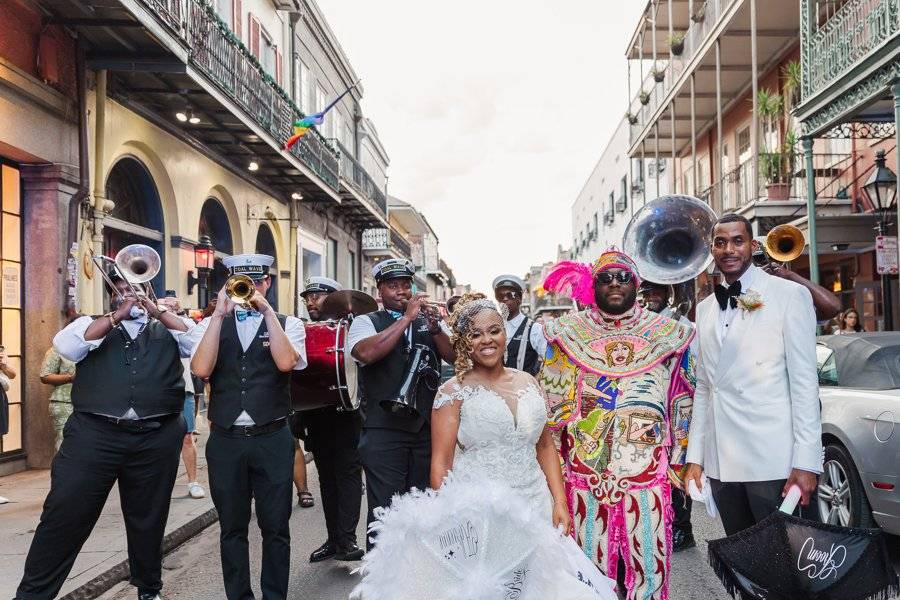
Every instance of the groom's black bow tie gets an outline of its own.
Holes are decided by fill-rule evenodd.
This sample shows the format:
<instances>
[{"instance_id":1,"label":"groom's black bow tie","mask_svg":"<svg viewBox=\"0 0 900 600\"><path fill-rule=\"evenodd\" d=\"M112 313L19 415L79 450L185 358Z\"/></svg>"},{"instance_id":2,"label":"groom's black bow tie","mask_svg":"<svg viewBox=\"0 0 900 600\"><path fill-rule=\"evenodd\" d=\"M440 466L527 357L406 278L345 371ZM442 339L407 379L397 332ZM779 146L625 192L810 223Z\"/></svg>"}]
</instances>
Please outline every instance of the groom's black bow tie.
<instances>
[{"instance_id":1,"label":"groom's black bow tie","mask_svg":"<svg viewBox=\"0 0 900 600\"><path fill-rule=\"evenodd\" d=\"M727 287L720 284L715 285L714 292L721 310L725 311L730 301L731 308L737 308L737 298L741 293L741 283L739 279Z\"/></svg>"}]
</instances>

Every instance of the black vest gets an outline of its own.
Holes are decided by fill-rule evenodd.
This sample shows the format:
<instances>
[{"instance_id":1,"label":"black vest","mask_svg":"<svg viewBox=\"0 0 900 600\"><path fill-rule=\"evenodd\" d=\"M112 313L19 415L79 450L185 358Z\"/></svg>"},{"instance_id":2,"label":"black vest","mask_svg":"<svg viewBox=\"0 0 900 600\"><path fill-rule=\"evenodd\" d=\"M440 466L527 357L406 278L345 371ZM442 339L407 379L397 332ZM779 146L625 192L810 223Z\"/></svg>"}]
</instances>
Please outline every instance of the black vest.
<instances>
[{"instance_id":1,"label":"black vest","mask_svg":"<svg viewBox=\"0 0 900 600\"><path fill-rule=\"evenodd\" d=\"M505 366L509 368L516 368L520 345L523 343L527 344L525 351L524 362L522 370L536 376L540 370L542 363L542 358L533 347L530 341L530 336L533 325L533 321L526 317L512 337L508 340L507 347L507 354Z\"/></svg>"},{"instance_id":2,"label":"black vest","mask_svg":"<svg viewBox=\"0 0 900 600\"><path fill-rule=\"evenodd\" d=\"M100 345L78 363L72 390L73 409L77 411L115 416L122 416L132 407L140 417L182 412L185 398L183 370L178 344L165 325L156 320L150 320L136 339L132 340L124 328L111 330Z\"/></svg>"},{"instance_id":3,"label":"black vest","mask_svg":"<svg viewBox=\"0 0 900 600\"><path fill-rule=\"evenodd\" d=\"M365 419L363 427L374 428L395 429L414 433L419 432L430 419L432 408L437 389L431 389L421 380L417 391L416 402L418 413L415 417L403 417L384 410L380 405L380 401L394 397L399 390L407 366L408 348L407 336L403 335L400 340L387 356L374 364L361 366L360 377L361 405ZM431 366L437 370L437 350L426 321L422 316L413 323L413 344L423 344L431 349ZM382 310L367 315L371 320L377 332L382 332L396 321L388 312Z\"/></svg>"},{"instance_id":4,"label":"black vest","mask_svg":"<svg viewBox=\"0 0 900 600\"><path fill-rule=\"evenodd\" d=\"M264 318L245 353L238 335L234 314L225 316L221 329L217 361L210 378L211 391L208 412L209 419L215 424L223 428L231 427L242 411L246 411L257 425L263 425L287 416L290 411L290 386L291 372L286 373L279 370L271 354L268 331ZM286 316L278 314L276 319L285 328Z\"/></svg>"}]
</instances>

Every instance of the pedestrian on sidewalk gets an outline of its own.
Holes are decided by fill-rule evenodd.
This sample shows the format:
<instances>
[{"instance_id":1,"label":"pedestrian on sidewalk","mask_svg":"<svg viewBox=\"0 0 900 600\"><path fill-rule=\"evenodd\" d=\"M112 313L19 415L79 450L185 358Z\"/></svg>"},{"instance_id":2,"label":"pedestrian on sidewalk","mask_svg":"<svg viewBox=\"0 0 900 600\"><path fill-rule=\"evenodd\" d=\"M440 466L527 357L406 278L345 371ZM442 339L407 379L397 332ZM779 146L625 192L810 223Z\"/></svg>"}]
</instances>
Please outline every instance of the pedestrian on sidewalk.
<instances>
[{"instance_id":1,"label":"pedestrian on sidewalk","mask_svg":"<svg viewBox=\"0 0 900 600\"><path fill-rule=\"evenodd\" d=\"M183 345L187 325L178 317L143 296L136 297L126 281L112 276L110 312L99 317L81 316L55 335L54 346L60 355L78 364L72 390L73 414L65 426L63 442L52 464L50 490L25 562L24 574L15 596L16 600L50 600L56 597L100 515L113 485L118 483L127 538L132 585L138 588L138 600L158 600L162 582L162 542L178 466L179 442L185 431L181 416L184 400L183 368L180 359L190 348Z\"/></svg>"},{"instance_id":2,"label":"pedestrian on sidewalk","mask_svg":"<svg viewBox=\"0 0 900 600\"><path fill-rule=\"evenodd\" d=\"M290 572L290 522L293 492L294 443L286 420L291 408L290 387L291 372L306 367L305 329L301 320L278 314L264 298L272 283L268 273L275 257L255 253L227 257L223 262L233 275L245 275L251 279L255 290L246 307L238 306L222 287L214 312L192 330L191 337L195 346L191 367L195 374L210 381L211 393L208 415L211 431L206 450L211 496L219 515L221 563L227 600L245 600L254 598L250 575L248 530L251 513L251 501L255 501L257 523L262 533L261 592L265 600L286 599Z\"/></svg>"},{"instance_id":3,"label":"pedestrian on sidewalk","mask_svg":"<svg viewBox=\"0 0 900 600\"><path fill-rule=\"evenodd\" d=\"M56 436L56 448L58 451L63 439L63 429L72 412L71 390L75 375L75 363L63 357L51 346L45 354L40 373L40 379L43 384L55 386L49 398L49 411Z\"/></svg>"},{"instance_id":4,"label":"pedestrian on sidewalk","mask_svg":"<svg viewBox=\"0 0 900 600\"><path fill-rule=\"evenodd\" d=\"M196 400L194 380L190 368L190 358L181 358L184 371L183 377L185 386L185 396L182 414L186 425L186 432L183 438L181 453L181 458L184 463L188 482L188 494L191 498L200 499L205 498L205 490L199 483L197 479L197 449L194 436L196 420ZM186 315L186 311L182 311L178 297L170 296L159 300L159 304L172 311L184 321L188 328L192 327L193 323Z\"/></svg>"}]
</instances>

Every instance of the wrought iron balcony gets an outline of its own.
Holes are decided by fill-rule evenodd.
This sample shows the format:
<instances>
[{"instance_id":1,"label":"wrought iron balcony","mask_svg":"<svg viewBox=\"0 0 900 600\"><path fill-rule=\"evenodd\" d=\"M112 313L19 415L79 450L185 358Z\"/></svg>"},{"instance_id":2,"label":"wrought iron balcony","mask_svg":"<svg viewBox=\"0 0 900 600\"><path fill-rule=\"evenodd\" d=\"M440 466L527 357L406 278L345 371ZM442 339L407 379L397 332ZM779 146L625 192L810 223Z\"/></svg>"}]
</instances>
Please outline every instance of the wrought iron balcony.
<instances>
[{"instance_id":1,"label":"wrought iron balcony","mask_svg":"<svg viewBox=\"0 0 900 600\"><path fill-rule=\"evenodd\" d=\"M767 198L766 181L760 176L755 185L752 176L752 159L748 159L738 165L727 170L722 178L697 194L699 198L705 200L718 213L737 209L751 202ZM818 202L828 202L838 199L850 199L854 184L862 185L869 172L855 173L852 167L856 160L853 155L844 153L815 153L813 157L813 175L815 179L816 198ZM793 171L790 177L790 188L788 194L788 201L806 201L808 195L807 191L806 172L803 153L796 153L793 159Z\"/></svg>"},{"instance_id":2,"label":"wrought iron balcony","mask_svg":"<svg viewBox=\"0 0 900 600\"><path fill-rule=\"evenodd\" d=\"M805 101L826 89L884 46L900 32L900 0L849 0L833 10L837 3L823 0L801 0L801 61L803 73L802 84L802 99Z\"/></svg>"},{"instance_id":3,"label":"wrought iron balcony","mask_svg":"<svg viewBox=\"0 0 900 600\"><path fill-rule=\"evenodd\" d=\"M398 232L393 229L384 228L364 229L362 236L362 247L363 251L374 255L385 254L393 252L405 258L410 259L412 255L411 246Z\"/></svg>"},{"instance_id":4,"label":"wrought iron balcony","mask_svg":"<svg viewBox=\"0 0 900 600\"><path fill-rule=\"evenodd\" d=\"M377 206L383 216L387 215L387 205L386 196L351 152L339 142L335 141L340 153L341 165L340 175L342 180Z\"/></svg>"},{"instance_id":5,"label":"wrought iron balcony","mask_svg":"<svg viewBox=\"0 0 900 600\"><path fill-rule=\"evenodd\" d=\"M240 107L260 127L270 135L281 147L291 134L293 122L304 116L287 94L263 68L258 61L220 18L213 7L204 0L138 0L155 14L162 25L178 38L187 49L190 64L197 67L223 93ZM311 130L289 151L307 166L336 192L339 188L339 155L316 130Z\"/></svg>"}]
</instances>

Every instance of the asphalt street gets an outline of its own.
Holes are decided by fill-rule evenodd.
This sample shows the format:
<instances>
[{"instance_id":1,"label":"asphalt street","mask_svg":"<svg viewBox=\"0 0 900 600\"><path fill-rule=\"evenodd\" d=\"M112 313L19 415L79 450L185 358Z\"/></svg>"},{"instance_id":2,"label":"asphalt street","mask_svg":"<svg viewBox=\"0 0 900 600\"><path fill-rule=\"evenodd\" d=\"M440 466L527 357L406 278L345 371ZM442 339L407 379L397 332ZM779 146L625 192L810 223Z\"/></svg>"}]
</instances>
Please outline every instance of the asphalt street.
<instances>
[{"instance_id":1,"label":"asphalt street","mask_svg":"<svg viewBox=\"0 0 900 600\"><path fill-rule=\"evenodd\" d=\"M311 463L309 472L311 489L316 493L317 506L309 509L295 508L292 518L292 574L289 595L290 600L345 600L357 581L357 576L351 573L354 563L341 563L329 561L312 565L308 562L308 555L324 541L325 529L317 491L318 485L314 467ZM167 600L185 599L198 600L220 600L224 598L218 548L219 526L213 525L169 555L165 560L163 597ZM706 561L706 541L723 535L720 525L707 516L704 508L695 508L693 515L694 529L698 544L696 548L683 551L673 557L670 597L682 600L724 600L729 598ZM258 591L260 544L258 531L251 523L251 560L255 587ZM136 594L133 588L123 582L102 596L102 600L133 600ZM896 538L890 541L895 558L900 556L900 544ZM363 540L364 514L360 520L359 539Z\"/></svg>"}]
</instances>

